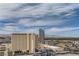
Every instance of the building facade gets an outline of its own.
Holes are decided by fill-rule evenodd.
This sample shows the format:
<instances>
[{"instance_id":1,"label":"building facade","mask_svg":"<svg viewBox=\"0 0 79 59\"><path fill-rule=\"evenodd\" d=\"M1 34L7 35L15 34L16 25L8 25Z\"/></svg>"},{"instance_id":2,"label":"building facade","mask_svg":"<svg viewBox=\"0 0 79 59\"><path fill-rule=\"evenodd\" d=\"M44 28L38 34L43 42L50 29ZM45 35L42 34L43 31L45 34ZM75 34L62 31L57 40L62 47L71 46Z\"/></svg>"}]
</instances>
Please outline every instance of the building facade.
<instances>
[{"instance_id":1,"label":"building facade","mask_svg":"<svg viewBox=\"0 0 79 59\"><path fill-rule=\"evenodd\" d=\"M43 29L40 28L39 31L39 39L41 43L44 43L45 34Z\"/></svg>"},{"instance_id":2,"label":"building facade","mask_svg":"<svg viewBox=\"0 0 79 59\"><path fill-rule=\"evenodd\" d=\"M9 53L7 53L11 51L11 43L2 43L0 46L0 56L9 56ZM10 53L10 55L11 55L11 54Z\"/></svg>"},{"instance_id":3,"label":"building facade","mask_svg":"<svg viewBox=\"0 0 79 59\"><path fill-rule=\"evenodd\" d=\"M11 41L12 47L12 51L19 51L17 50L25 51L29 51L29 53L34 53L35 51L36 46L37 48L37 42L38 38L37 35L29 33L30 34L24 33L13 33L11 36Z\"/></svg>"}]
</instances>

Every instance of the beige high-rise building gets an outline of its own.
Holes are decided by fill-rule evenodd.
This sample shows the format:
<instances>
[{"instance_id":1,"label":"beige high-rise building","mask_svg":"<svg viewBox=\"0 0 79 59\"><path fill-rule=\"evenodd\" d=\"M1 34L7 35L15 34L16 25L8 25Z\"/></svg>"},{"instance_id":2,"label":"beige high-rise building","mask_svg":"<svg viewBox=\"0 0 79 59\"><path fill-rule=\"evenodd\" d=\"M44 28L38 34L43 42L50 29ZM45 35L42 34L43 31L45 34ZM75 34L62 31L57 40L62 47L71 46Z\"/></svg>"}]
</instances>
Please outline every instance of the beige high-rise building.
<instances>
[{"instance_id":1,"label":"beige high-rise building","mask_svg":"<svg viewBox=\"0 0 79 59\"><path fill-rule=\"evenodd\" d=\"M37 48L37 46L38 36L34 34L28 33L30 34L24 33L13 33L11 36L12 49L12 51L16 51L20 50L23 51L27 51L28 49L29 53L34 53L35 52L35 48Z\"/></svg>"}]
</instances>

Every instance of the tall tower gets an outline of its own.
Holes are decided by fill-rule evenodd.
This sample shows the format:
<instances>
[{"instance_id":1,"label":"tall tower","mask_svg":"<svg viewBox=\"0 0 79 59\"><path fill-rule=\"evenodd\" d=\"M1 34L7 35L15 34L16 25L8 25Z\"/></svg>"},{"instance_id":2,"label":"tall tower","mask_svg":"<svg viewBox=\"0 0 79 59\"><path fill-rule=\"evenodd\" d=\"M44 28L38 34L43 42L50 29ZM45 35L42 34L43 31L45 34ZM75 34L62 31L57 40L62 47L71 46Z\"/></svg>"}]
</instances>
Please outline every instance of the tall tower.
<instances>
[{"instance_id":1,"label":"tall tower","mask_svg":"<svg viewBox=\"0 0 79 59\"><path fill-rule=\"evenodd\" d=\"M41 43L44 43L45 34L43 29L40 28L39 31L39 38Z\"/></svg>"}]
</instances>

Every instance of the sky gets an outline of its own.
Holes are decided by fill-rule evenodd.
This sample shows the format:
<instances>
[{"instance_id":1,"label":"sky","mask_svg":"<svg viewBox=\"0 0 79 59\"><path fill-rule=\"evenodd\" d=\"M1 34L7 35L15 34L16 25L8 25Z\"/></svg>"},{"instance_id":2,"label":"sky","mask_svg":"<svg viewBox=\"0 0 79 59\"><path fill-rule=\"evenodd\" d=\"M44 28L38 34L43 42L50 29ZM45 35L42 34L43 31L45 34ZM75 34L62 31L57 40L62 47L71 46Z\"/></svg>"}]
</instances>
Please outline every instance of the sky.
<instances>
[{"instance_id":1,"label":"sky","mask_svg":"<svg viewBox=\"0 0 79 59\"><path fill-rule=\"evenodd\" d=\"M38 33L40 27L41 28L45 30L45 34L48 35L64 36L67 37L79 37L79 4L77 3L0 3L0 34L10 34L14 32L18 32L33 33Z\"/></svg>"}]
</instances>

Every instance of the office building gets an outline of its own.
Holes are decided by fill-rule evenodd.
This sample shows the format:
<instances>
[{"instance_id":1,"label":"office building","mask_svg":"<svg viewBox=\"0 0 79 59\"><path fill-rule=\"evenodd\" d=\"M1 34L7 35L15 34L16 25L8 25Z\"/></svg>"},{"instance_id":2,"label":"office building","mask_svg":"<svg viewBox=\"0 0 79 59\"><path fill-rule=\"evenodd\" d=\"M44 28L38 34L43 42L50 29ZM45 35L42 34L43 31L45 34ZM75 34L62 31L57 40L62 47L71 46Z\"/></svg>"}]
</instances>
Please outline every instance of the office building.
<instances>
[{"instance_id":1,"label":"office building","mask_svg":"<svg viewBox=\"0 0 79 59\"><path fill-rule=\"evenodd\" d=\"M40 28L39 31L39 39L41 43L44 43L45 34L43 29Z\"/></svg>"}]
</instances>

